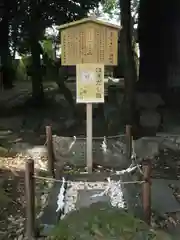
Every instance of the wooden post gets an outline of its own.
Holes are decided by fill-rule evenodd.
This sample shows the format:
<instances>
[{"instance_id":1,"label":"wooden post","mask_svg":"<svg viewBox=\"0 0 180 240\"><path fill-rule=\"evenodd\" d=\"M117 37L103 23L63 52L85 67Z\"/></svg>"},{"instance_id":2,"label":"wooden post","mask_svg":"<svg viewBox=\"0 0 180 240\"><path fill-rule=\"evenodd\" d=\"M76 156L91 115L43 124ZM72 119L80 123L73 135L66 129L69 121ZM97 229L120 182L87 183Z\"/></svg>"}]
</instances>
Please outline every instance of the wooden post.
<instances>
[{"instance_id":1,"label":"wooden post","mask_svg":"<svg viewBox=\"0 0 180 240\"><path fill-rule=\"evenodd\" d=\"M48 170L51 176L52 175L54 177L55 177L54 164L54 155L53 148L52 135L52 131L51 126L46 126L46 140L47 144L48 160Z\"/></svg>"},{"instance_id":2,"label":"wooden post","mask_svg":"<svg viewBox=\"0 0 180 240\"><path fill-rule=\"evenodd\" d=\"M151 225L151 174L152 168L151 163L150 161L146 161L143 165L143 167L144 179L145 183L143 183L142 196L143 207L145 220L148 225Z\"/></svg>"},{"instance_id":3,"label":"wooden post","mask_svg":"<svg viewBox=\"0 0 180 240\"><path fill-rule=\"evenodd\" d=\"M87 136L86 143L86 153L87 169L88 173L92 173L93 162L92 145L92 127L93 129L92 122L92 103L87 103L86 106L86 138Z\"/></svg>"},{"instance_id":4,"label":"wooden post","mask_svg":"<svg viewBox=\"0 0 180 240\"><path fill-rule=\"evenodd\" d=\"M34 172L34 161L31 159L30 159L26 162L25 169L25 184L26 202L26 235L28 240L31 240L35 238L35 189Z\"/></svg>"},{"instance_id":5,"label":"wooden post","mask_svg":"<svg viewBox=\"0 0 180 240\"><path fill-rule=\"evenodd\" d=\"M127 160L130 160L131 159L132 149L132 126L130 125L126 125L126 156Z\"/></svg>"}]
</instances>

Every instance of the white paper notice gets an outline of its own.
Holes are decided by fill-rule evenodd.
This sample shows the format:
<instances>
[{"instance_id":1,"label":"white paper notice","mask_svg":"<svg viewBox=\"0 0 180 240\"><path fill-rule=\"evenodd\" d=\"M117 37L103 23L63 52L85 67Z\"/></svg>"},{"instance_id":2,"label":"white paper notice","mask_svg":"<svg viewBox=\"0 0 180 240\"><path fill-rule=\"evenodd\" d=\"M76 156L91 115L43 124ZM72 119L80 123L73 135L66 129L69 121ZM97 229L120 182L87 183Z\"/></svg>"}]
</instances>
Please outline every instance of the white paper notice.
<instances>
[{"instance_id":1,"label":"white paper notice","mask_svg":"<svg viewBox=\"0 0 180 240\"><path fill-rule=\"evenodd\" d=\"M89 71L85 72L82 72L81 76L81 80L83 84L92 84L93 82L94 81L95 81L94 73Z\"/></svg>"}]
</instances>

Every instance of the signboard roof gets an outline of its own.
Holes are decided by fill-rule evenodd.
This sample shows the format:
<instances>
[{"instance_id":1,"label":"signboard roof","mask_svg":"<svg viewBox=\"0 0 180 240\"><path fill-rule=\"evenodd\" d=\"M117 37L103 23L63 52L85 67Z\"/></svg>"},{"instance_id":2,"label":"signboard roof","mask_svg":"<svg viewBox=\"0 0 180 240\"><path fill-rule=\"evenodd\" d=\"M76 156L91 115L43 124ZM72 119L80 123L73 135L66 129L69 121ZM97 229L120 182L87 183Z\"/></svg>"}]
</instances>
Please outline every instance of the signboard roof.
<instances>
[{"instance_id":1,"label":"signboard roof","mask_svg":"<svg viewBox=\"0 0 180 240\"><path fill-rule=\"evenodd\" d=\"M114 28L118 30L119 29L121 29L121 27L117 25L110 23L105 22L97 19L94 17L90 17L88 18L84 18L80 20L75 21L65 24L64 24L60 26L59 27L60 30L63 29L75 26L82 24L88 23L92 22L90 23L95 23L100 25L109 27Z\"/></svg>"}]
</instances>

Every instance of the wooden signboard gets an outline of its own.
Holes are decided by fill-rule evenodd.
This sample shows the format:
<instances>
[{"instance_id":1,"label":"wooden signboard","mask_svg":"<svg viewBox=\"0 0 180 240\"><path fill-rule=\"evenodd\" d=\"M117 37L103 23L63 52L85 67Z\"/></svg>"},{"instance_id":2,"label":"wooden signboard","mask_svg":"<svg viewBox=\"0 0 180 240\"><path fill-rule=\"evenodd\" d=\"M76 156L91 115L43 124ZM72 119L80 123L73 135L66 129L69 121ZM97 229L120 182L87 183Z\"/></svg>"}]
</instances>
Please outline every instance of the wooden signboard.
<instances>
[{"instance_id":1,"label":"wooden signboard","mask_svg":"<svg viewBox=\"0 0 180 240\"><path fill-rule=\"evenodd\" d=\"M114 24L105 23L94 18L87 18L60 26L61 36L61 64L67 66L71 66L76 65L76 103L86 103L86 150L87 172L92 172L93 159L92 152L92 129L93 125L92 118L92 103L104 103L104 66L112 66L117 65L118 53L118 37L120 26L112 25Z\"/></svg>"},{"instance_id":2,"label":"wooden signboard","mask_svg":"<svg viewBox=\"0 0 180 240\"><path fill-rule=\"evenodd\" d=\"M120 27L115 25L102 22L93 18L88 18L77 21L67 24L60 26L61 34L61 45L62 51L61 56L62 65L73 65L85 63L93 63L93 64L97 63L107 65L117 65L118 54L118 36Z\"/></svg>"}]
</instances>

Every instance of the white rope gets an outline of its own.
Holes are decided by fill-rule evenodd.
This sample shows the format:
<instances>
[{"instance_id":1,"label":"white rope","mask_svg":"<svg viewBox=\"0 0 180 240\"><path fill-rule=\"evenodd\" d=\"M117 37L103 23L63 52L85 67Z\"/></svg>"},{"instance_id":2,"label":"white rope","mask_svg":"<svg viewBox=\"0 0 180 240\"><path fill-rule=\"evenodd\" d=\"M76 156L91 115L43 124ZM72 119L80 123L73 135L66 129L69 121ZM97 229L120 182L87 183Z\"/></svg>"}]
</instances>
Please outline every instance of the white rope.
<instances>
[{"instance_id":1,"label":"white rope","mask_svg":"<svg viewBox=\"0 0 180 240\"><path fill-rule=\"evenodd\" d=\"M109 136L97 137L93 137L93 140L104 140L104 138L110 139L123 137L126 135L124 134L120 134L118 135ZM72 136L73 139L78 140L85 140L88 138L84 137L80 137ZM53 137L55 137L58 135L53 135ZM57 136L59 137L61 137L61 136Z\"/></svg>"},{"instance_id":2,"label":"white rope","mask_svg":"<svg viewBox=\"0 0 180 240\"><path fill-rule=\"evenodd\" d=\"M71 183L74 181L70 180L72 181L68 180L62 180L46 177L42 177L40 176L34 175L32 176L36 179L47 181L52 182L64 183L62 182L67 183ZM128 182L121 182L121 184L132 184L130 183L135 184L141 184L145 182L143 181L128 181L130 182L126 181ZM88 183L88 181L84 181L80 180L79 182L83 182Z\"/></svg>"},{"instance_id":3,"label":"white rope","mask_svg":"<svg viewBox=\"0 0 180 240\"><path fill-rule=\"evenodd\" d=\"M140 170L140 166L136 161L136 156L134 144L134 141L132 141L132 153L131 157L132 161L131 165L126 169L120 171L116 171L116 174L114 175L120 176L125 174L128 173L128 174L132 172L137 169L138 169L141 174L143 175L143 173L141 169ZM62 180L58 180L53 178L42 177L35 175L34 174L34 178L35 178L48 181L59 182L63 182L63 183L68 182L68 183L72 181L65 181L63 178L63 181ZM107 143L106 144L106 139L104 136L104 140L102 146L103 150L106 151ZM75 136L74 138L74 142L71 144L73 145L76 140L77 140ZM127 183L126 181L126 184L131 183L135 183L133 182L129 182ZM141 183L141 181L137 181L136 183ZM124 183L122 182L121 182L122 184Z\"/></svg>"},{"instance_id":4,"label":"white rope","mask_svg":"<svg viewBox=\"0 0 180 240\"><path fill-rule=\"evenodd\" d=\"M104 140L104 138L108 139L119 138L127 136L124 134L118 134L120 135L107 136L97 137L93 137L93 140ZM179 134L171 134L161 133L162 132L156 134L156 136L150 137L147 138L151 138L166 137L179 137ZM86 140L86 137L77 137L74 136L72 137L77 139L75 140ZM53 135L54 137L58 135ZM60 135L59 137L61 137ZM45 143L46 145L46 142Z\"/></svg>"}]
</instances>

